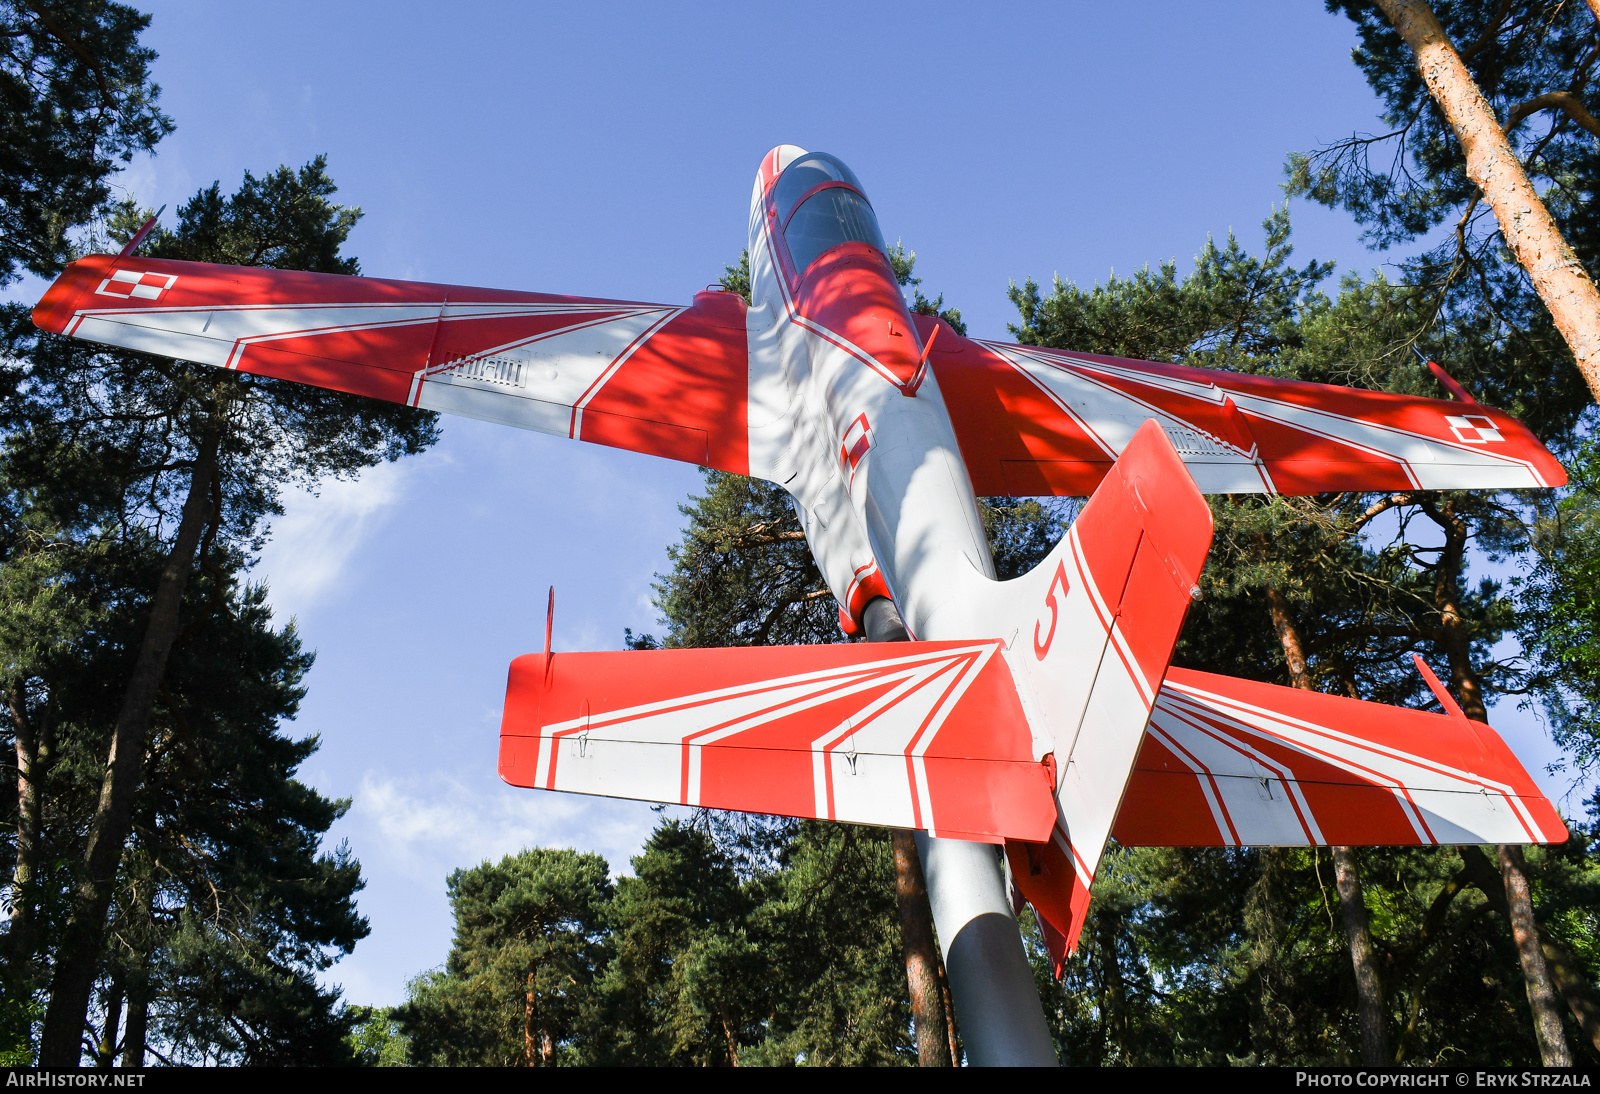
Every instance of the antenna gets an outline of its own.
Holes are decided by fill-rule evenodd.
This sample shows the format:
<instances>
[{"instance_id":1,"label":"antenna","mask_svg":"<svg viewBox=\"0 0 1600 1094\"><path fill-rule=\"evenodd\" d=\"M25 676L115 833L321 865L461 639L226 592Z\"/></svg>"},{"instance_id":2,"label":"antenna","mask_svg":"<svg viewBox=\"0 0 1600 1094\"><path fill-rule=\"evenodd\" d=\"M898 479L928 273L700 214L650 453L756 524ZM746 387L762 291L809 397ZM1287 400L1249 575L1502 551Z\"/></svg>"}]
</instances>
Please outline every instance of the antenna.
<instances>
[{"instance_id":1,"label":"antenna","mask_svg":"<svg viewBox=\"0 0 1600 1094\"><path fill-rule=\"evenodd\" d=\"M552 654L551 649L551 643L553 624L554 600L554 589L552 585L549 589L544 649L544 677L548 679Z\"/></svg>"},{"instance_id":2,"label":"antenna","mask_svg":"<svg viewBox=\"0 0 1600 1094\"><path fill-rule=\"evenodd\" d=\"M1420 654L1413 653L1414 662L1430 689L1438 700L1447 715L1466 720L1464 713L1453 697L1448 692Z\"/></svg>"},{"instance_id":3,"label":"antenna","mask_svg":"<svg viewBox=\"0 0 1600 1094\"><path fill-rule=\"evenodd\" d=\"M901 386L902 394L908 397L914 397L925 378L928 355L942 325L937 319L934 326L924 345L911 379L905 384Z\"/></svg>"},{"instance_id":4,"label":"antenna","mask_svg":"<svg viewBox=\"0 0 1600 1094\"><path fill-rule=\"evenodd\" d=\"M1480 405L1472 396L1437 363L1425 355L1414 344L1410 347L1418 357L1428 368L1445 389L1457 400L1467 404L1475 406Z\"/></svg>"},{"instance_id":5,"label":"antenna","mask_svg":"<svg viewBox=\"0 0 1600 1094\"><path fill-rule=\"evenodd\" d=\"M137 231L116 257L123 258L130 256L144 240L156 225L159 217L166 207L164 203Z\"/></svg>"}]
</instances>

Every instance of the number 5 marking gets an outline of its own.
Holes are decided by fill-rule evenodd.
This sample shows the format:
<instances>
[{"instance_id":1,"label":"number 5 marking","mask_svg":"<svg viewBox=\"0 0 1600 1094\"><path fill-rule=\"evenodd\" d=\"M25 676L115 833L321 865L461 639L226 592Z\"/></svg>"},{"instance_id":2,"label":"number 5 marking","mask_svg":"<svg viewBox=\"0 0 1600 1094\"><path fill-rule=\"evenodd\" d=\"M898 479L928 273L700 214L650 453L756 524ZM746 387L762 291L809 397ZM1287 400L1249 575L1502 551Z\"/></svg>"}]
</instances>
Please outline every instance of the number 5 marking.
<instances>
[{"instance_id":1,"label":"number 5 marking","mask_svg":"<svg viewBox=\"0 0 1600 1094\"><path fill-rule=\"evenodd\" d=\"M1041 642L1039 634L1040 621L1036 621L1033 640L1036 659L1042 661L1049 651L1058 622L1058 605L1054 590L1059 584L1063 601L1067 596L1070 588L1062 559L1058 564L1057 569L1047 589L1046 601L1051 615L1048 631Z\"/></svg>"}]
</instances>

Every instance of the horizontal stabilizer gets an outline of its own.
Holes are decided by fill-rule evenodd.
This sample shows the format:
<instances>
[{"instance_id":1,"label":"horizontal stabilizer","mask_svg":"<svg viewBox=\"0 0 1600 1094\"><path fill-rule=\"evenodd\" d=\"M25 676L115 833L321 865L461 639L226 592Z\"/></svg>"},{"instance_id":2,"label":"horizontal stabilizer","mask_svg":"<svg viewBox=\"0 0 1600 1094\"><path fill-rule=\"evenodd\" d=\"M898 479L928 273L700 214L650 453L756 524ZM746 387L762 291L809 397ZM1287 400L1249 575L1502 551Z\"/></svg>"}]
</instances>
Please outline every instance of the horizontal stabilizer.
<instances>
[{"instance_id":1,"label":"horizontal stabilizer","mask_svg":"<svg viewBox=\"0 0 1600 1094\"><path fill-rule=\"evenodd\" d=\"M1035 760L1030 733L999 640L551 654L522 656L511 665L501 739L500 774L511 785L716 808L927 830L937 836L997 843L1009 837L1043 841L1054 824L1053 763Z\"/></svg>"},{"instance_id":2,"label":"horizontal stabilizer","mask_svg":"<svg viewBox=\"0 0 1600 1094\"><path fill-rule=\"evenodd\" d=\"M1463 717L1435 714L1173 667L1161 691L1112 835L1128 846L1277 846L1511 844L1563 842L1569 835L1558 814L1495 731Z\"/></svg>"}]
</instances>

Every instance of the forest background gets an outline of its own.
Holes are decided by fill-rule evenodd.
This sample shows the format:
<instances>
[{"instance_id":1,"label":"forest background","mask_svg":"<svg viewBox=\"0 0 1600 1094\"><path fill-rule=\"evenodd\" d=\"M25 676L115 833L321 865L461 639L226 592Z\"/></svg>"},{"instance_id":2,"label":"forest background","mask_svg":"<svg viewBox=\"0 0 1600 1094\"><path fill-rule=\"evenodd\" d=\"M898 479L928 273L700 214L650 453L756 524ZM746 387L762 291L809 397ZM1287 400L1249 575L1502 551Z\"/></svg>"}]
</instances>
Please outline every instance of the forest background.
<instances>
[{"instance_id":1,"label":"forest background","mask_svg":"<svg viewBox=\"0 0 1600 1094\"><path fill-rule=\"evenodd\" d=\"M116 180L142 204L180 203L215 177L232 193L244 168L263 174L331 150L340 199L367 211L346 248L371 274L672 300L716 275L740 247L751 164L779 138L840 153L864 176L887 230L922 250L917 271L962 309L975 334L999 338L1018 314L1002 293L1008 280L1053 271L1082 284L1201 246L1234 225L1247 251L1270 250L1259 223L1281 198L1282 158L1362 128L1381 133L1376 100L1348 59L1353 26L1312 6L1239 8L1224 19L1160 5L1122 15L1040 9L974 31L957 12L820 12L815 30L705 18L693 24L618 8L590 22L483 8L463 15L459 41L424 34L425 18L369 20L358 11L279 10L270 17L161 5L144 40L164 55L154 70L178 130ZM328 974L354 1001L399 1002L407 978L444 951L450 922L441 879L451 868L536 843L600 851L619 872L657 818L616 803L552 802L498 788L492 777L493 734L505 662L532 644L540 589L552 580L564 590L556 642L568 648L607 648L624 628L657 630L649 589L682 522L675 504L701 486L691 472L452 422L432 452L290 502L254 575L269 582L278 621L297 616L306 645L321 651L296 731L320 732L323 747L300 771L322 793L355 801L332 835L348 837L369 881L360 903L375 931ZM1299 201L1294 213L1297 270L1314 257L1360 271L1373 264L1348 216ZM736 68L781 41L771 105L752 112L745 87L683 59L715 55ZM882 65L883 43L971 68L970 83ZM449 74L444 91L391 77L395 69ZM1538 768L1540 729L1513 743ZM8 291L30 302L40 285L22 281ZM507 74L536 72L536 94ZM838 22L854 27L854 44L839 45Z\"/></svg>"}]
</instances>

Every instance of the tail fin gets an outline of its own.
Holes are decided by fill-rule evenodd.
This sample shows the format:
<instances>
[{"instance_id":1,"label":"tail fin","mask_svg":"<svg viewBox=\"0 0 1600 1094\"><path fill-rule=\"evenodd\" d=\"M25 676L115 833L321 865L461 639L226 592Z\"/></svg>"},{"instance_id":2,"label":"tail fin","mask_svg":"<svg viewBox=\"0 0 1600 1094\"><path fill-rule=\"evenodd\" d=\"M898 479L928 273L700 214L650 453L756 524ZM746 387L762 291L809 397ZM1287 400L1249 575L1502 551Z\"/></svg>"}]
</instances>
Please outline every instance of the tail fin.
<instances>
[{"instance_id":1,"label":"tail fin","mask_svg":"<svg viewBox=\"0 0 1600 1094\"><path fill-rule=\"evenodd\" d=\"M1153 420L1142 426L1056 549L1030 575L995 586L1002 630L1012 634L1007 656L1034 734L1036 753L1053 752L1057 767L1057 824L1045 843L1007 840L1007 853L1014 883L1043 919L1058 967L1074 946L1088 908L1090 885L1141 747L1150 715L1211 543L1212 525L1210 510L1164 432Z\"/></svg>"}]
</instances>

